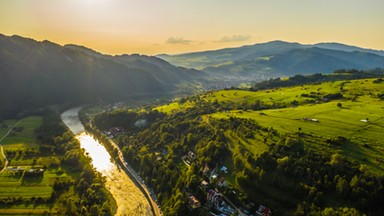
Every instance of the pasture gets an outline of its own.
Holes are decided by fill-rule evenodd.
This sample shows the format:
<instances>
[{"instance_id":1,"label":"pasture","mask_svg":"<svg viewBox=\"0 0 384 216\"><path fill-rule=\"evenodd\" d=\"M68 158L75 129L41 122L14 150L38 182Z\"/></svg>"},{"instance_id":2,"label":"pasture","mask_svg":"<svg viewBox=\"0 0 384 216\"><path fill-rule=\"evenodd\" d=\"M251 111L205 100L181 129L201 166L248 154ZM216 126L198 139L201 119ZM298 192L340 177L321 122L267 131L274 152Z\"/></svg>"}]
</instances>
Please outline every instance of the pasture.
<instances>
[{"instance_id":1,"label":"pasture","mask_svg":"<svg viewBox=\"0 0 384 216\"><path fill-rule=\"evenodd\" d=\"M20 120L16 127L15 125L19 120L7 120L3 121L0 130L1 137L4 137L0 143L3 147L9 161L8 165L0 175L0 200L3 204L0 210L0 214L11 215L42 215L48 213L55 213L55 203L44 204L45 200L49 199L53 191L53 186L55 181L66 181L72 177L66 175L68 174L57 167L60 165L58 156L41 156L39 150L39 143L35 135L34 130L42 124L42 117L38 116L30 116ZM44 169L43 174L38 176L28 175L31 169L36 170ZM9 199L13 200L12 204L8 204L4 206L4 202ZM12 127L15 126L7 136L5 136Z\"/></svg>"},{"instance_id":2,"label":"pasture","mask_svg":"<svg viewBox=\"0 0 384 216\"><path fill-rule=\"evenodd\" d=\"M228 118L233 117L253 119L261 126L277 130L279 134L300 132L307 135L310 142L311 138L314 143L324 142L329 139L341 136L348 138L350 142L339 147L332 146L328 147L317 145L311 146L327 151L338 152L369 167L373 172L384 173L384 161L382 157L384 150L384 101L377 96L384 93L384 82L375 83L373 79L362 79L360 80L338 81L262 90L257 91L235 90L224 90L213 92L208 92L199 96L199 100L212 103L226 104L227 107L237 107L230 110L222 111L205 115L202 119L217 118ZM231 142L232 151L235 153L239 151L239 145L258 155L267 149L267 145L262 142L263 135L256 135L255 140L243 139L228 130L225 134ZM177 111L185 111L194 106L199 101L194 99L188 99L181 102L175 102L155 108L161 112L169 113ZM256 103L263 105L269 109L254 110L250 109L242 109L243 105L251 105ZM331 97L339 93L343 96L336 98Z\"/></svg>"},{"instance_id":3,"label":"pasture","mask_svg":"<svg viewBox=\"0 0 384 216\"><path fill-rule=\"evenodd\" d=\"M64 181L69 177L65 174L57 170L45 170L44 175L40 177L27 177L24 175L16 175L14 171L8 170L0 174L0 199L11 197L15 197L17 198L21 197L24 199L30 199L33 197L37 198L40 197L45 198L49 198L53 190L52 187L56 179L57 180ZM34 166L19 166L20 169L30 170Z\"/></svg>"},{"instance_id":4,"label":"pasture","mask_svg":"<svg viewBox=\"0 0 384 216\"><path fill-rule=\"evenodd\" d=\"M208 116L215 118L227 118L234 117L252 119L262 126L268 128L272 127L282 134L299 132L315 139L325 140L341 136L348 138L351 141L346 144L328 151L336 151L347 157L366 165L373 171L379 173L384 173L384 161L381 159L384 152L384 102L376 96L384 90L384 84L373 84L371 80L355 80L350 82L340 82L326 83L319 85L309 85L297 87L284 88L276 90L266 90L259 92L236 91L236 90L217 92L204 100L212 101L212 97L222 102L223 100L236 101L236 103L251 102L255 100L265 100L269 103L273 103L274 100L285 102L296 100L303 103L302 97L297 97L303 94L307 94L311 92L315 89L320 89L322 95L337 93L342 86L344 98L327 102L305 103L302 105L256 111L252 110L233 110L213 113Z\"/></svg>"},{"instance_id":5,"label":"pasture","mask_svg":"<svg viewBox=\"0 0 384 216\"><path fill-rule=\"evenodd\" d=\"M7 151L8 150L16 150L24 148L31 148L38 147L38 146L34 132L34 130L40 126L42 122L42 117L36 116L32 116L21 119L20 123L12 130L10 134L1 141L1 143ZM9 129L10 128L2 128L0 132L2 134L6 134ZM14 120L8 120L9 124L7 125L13 125L18 121Z\"/></svg>"}]
</instances>

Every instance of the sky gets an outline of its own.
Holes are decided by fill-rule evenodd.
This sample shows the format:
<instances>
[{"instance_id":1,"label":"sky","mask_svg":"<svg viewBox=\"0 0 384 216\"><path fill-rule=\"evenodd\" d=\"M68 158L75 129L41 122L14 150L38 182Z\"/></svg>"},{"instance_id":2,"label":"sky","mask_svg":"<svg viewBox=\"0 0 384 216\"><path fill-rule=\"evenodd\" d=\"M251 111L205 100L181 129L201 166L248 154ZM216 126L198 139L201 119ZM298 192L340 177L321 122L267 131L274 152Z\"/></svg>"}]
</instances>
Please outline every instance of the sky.
<instances>
[{"instance_id":1,"label":"sky","mask_svg":"<svg viewBox=\"0 0 384 216\"><path fill-rule=\"evenodd\" d=\"M378 0L59 0L0 0L0 33L7 35L18 35L35 39L39 41L48 40L62 45L67 44L76 44L85 46L106 54L127 54L136 53L152 55L163 53L173 54L240 46L277 40L310 44L322 42L338 42L368 48L384 50L384 0Z\"/></svg>"}]
</instances>

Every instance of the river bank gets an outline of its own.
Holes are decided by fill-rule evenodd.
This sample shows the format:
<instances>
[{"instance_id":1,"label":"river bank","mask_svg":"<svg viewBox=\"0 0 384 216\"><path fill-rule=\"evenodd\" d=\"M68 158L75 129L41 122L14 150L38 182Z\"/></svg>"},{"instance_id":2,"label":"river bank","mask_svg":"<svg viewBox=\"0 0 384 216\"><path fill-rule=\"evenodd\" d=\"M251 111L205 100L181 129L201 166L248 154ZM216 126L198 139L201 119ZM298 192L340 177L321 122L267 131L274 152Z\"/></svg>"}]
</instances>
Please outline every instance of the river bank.
<instances>
[{"instance_id":1,"label":"river bank","mask_svg":"<svg viewBox=\"0 0 384 216\"><path fill-rule=\"evenodd\" d=\"M92 164L106 179L106 186L116 201L118 208L115 215L131 215L135 216L148 215L153 215L150 205L144 195L131 179L127 175L123 170L119 169L116 165L111 162L110 156L104 147L96 140L85 132L84 126L81 123L78 116L78 113L82 107L78 107L65 111L61 116L62 120L67 127L75 134L77 139L80 141L81 147L85 149L88 154L92 159Z\"/></svg>"}]
</instances>

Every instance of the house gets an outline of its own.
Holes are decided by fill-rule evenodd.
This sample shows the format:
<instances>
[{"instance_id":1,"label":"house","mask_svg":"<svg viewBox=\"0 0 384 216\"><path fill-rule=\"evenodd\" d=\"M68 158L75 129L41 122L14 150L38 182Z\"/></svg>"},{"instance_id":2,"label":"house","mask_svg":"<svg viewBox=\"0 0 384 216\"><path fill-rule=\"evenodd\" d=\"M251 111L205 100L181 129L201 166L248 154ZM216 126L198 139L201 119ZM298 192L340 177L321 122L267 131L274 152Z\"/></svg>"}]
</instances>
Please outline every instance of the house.
<instances>
[{"instance_id":1,"label":"house","mask_svg":"<svg viewBox=\"0 0 384 216\"><path fill-rule=\"evenodd\" d=\"M262 205L261 204L256 212L257 215L264 216L271 216L272 214L271 210L268 208Z\"/></svg>"},{"instance_id":2,"label":"house","mask_svg":"<svg viewBox=\"0 0 384 216\"><path fill-rule=\"evenodd\" d=\"M217 187L227 187L228 185L224 177L221 177L220 180L219 180L217 185L219 186Z\"/></svg>"},{"instance_id":3,"label":"house","mask_svg":"<svg viewBox=\"0 0 384 216\"><path fill-rule=\"evenodd\" d=\"M228 173L228 170L226 166L222 166L220 169L220 171L224 173Z\"/></svg>"},{"instance_id":4,"label":"house","mask_svg":"<svg viewBox=\"0 0 384 216\"><path fill-rule=\"evenodd\" d=\"M208 175L210 171L210 169L207 163L206 163L203 169L203 173L204 175Z\"/></svg>"},{"instance_id":5,"label":"house","mask_svg":"<svg viewBox=\"0 0 384 216\"><path fill-rule=\"evenodd\" d=\"M193 209L199 208L201 205L200 201L196 199L196 197L192 195L190 195L188 200L189 206Z\"/></svg>"},{"instance_id":6,"label":"house","mask_svg":"<svg viewBox=\"0 0 384 216\"><path fill-rule=\"evenodd\" d=\"M188 155L189 159L193 161L194 160L196 159L196 154L194 152L190 151L189 150Z\"/></svg>"},{"instance_id":7,"label":"house","mask_svg":"<svg viewBox=\"0 0 384 216\"><path fill-rule=\"evenodd\" d=\"M208 188L209 183L207 181L203 180L204 181L200 181L202 182L200 183L203 188L206 189Z\"/></svg>"}]
</instances>

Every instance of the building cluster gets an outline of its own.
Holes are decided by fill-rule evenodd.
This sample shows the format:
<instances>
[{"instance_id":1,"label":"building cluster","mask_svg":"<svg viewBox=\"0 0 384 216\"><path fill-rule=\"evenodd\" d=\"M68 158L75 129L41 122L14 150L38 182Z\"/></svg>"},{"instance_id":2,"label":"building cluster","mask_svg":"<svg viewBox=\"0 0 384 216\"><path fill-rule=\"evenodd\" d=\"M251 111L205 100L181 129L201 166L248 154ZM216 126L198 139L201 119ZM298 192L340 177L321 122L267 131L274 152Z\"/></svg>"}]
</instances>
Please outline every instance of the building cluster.
<instances>
[{"instance_id":1,"label":"building cluster","mask_svg":"<svg viewBox=\"0 0 384 216\"><path fill-rule=\"evenodd\" d=\"M124 128L122 127L114 127L110 128L107 132L104 133L106 133L108 137L112 138L115 137L121 133L124 132Z\"/></svg>"},{"instance_id":2,"label":"building cluster","mask_svg":"<svg viewBox=\"0 0 384 216\"><path fill-rule=\"evenodd\" d=\"M270 209L262 205L261 204L257 211L254 210L251 212L245 209L239 209L222 194L220 193L220 189L227 188L228 184L226 180L225 175L229 173L229 169L225 166L217 167L211 170L211 169L207 163L202 166L203 180L200 181L200 188L206 192L205 198L202 205L201 201L197 199L195 195L191 194L188 195L188 206L191 210L202 207L209 209L211 215L224 216L236 215L236 213L241 212L241 215L251 215L255 216L259 215L264 216L271 216L271 212ZM193 152L189 151L187 155L182 157L184 161L188 166L197 159L197 155ZM237 193L234 190L233 193Z\"/></svg>"}]
</instances>

